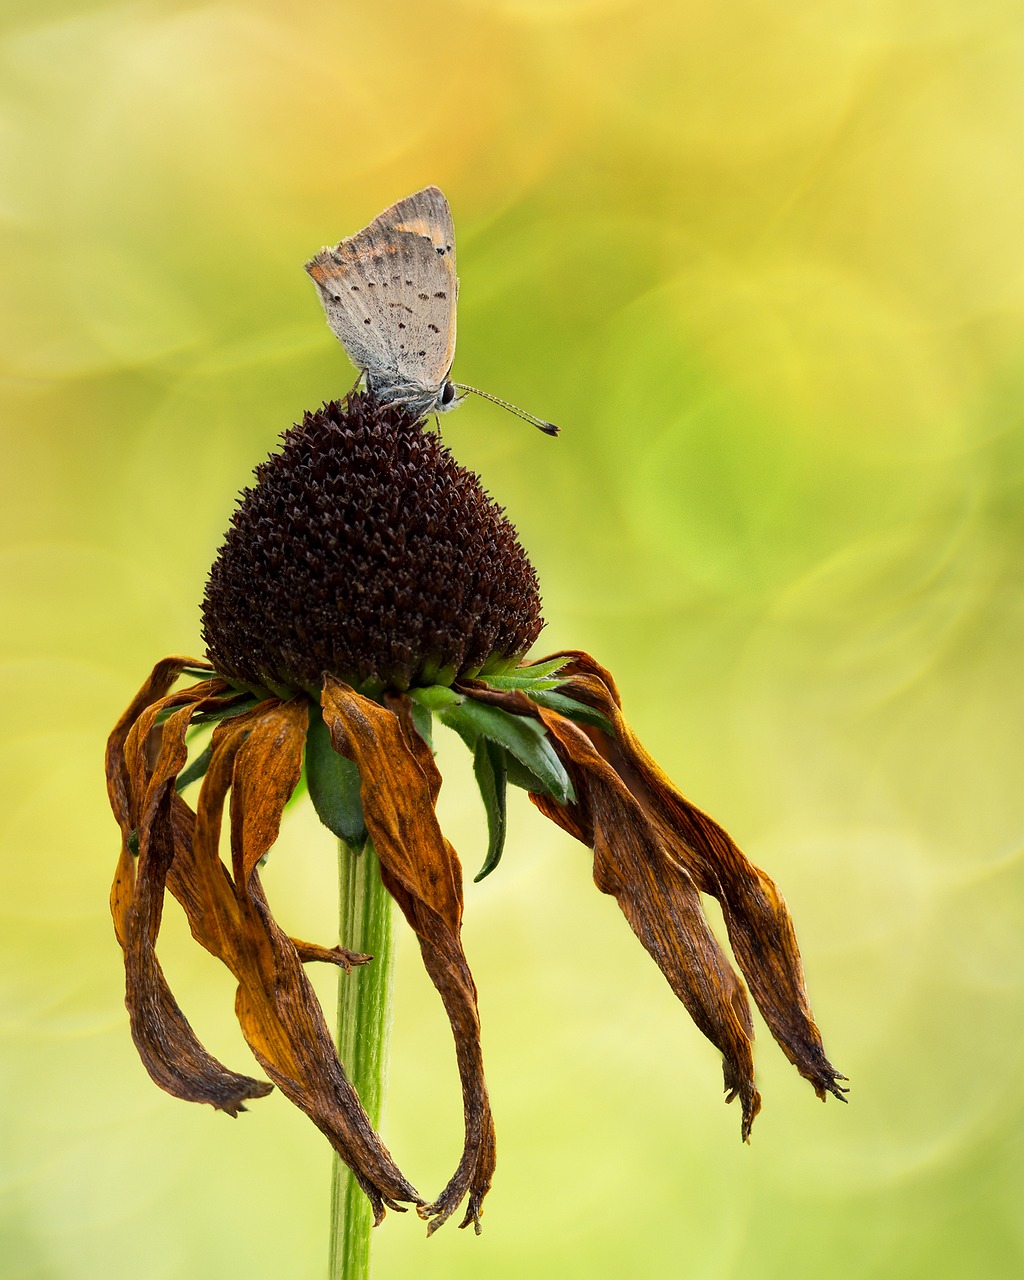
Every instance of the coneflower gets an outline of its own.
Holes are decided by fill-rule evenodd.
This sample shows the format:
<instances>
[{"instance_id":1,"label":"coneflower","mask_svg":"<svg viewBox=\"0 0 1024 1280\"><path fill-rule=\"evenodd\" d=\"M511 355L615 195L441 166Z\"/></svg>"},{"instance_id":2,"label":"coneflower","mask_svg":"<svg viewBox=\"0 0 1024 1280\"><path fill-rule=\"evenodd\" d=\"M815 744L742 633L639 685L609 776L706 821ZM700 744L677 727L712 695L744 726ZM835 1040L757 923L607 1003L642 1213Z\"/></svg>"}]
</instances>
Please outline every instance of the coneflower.
<instances>
[{"instance_id":1,"label":"coneflower","mask_svg":"<svg viewBox=\"0 0 1024 1280\"><path fill-rule=\"evenodd\" d=\"M159 663L111 734L107 752L108 790L123 837L111 905L125 959L132 1034L148 1073L167 1092L235 1114L272 1084L226 1068L203 1049L169 989L154 951L167 889L183 906L195 939L227 965L239 983L235 1012L262 1071L321 1129L369 1199L377 1222L387 1208L414 1205L433 1230L465 1202L463 1225L477 1225L495 1164L494 1128L483 1073L476 991L461 940L462 869L434 814L441 781L430 744L435 719L457 732L469 747L488 818L489 846L479 875L495 870L504 847L506 784L523 787L540 810L593 851L595 883L611 896L700 1029L722 1052L727 1098L739 1097L744 1139L761 1104L753 1073L751 1017L745 990L704 918L701 892L719 900L738 967L777 1042L820 1097L844 1092L824 1052L806 997L793 925L781 895L718 825L681 795L640 745L624 718L613 678L588 655L573 650L526 662L543 626L537 577L505 514L435 435L401 408L357 393L306 416L256 473L256 485L244 493L210 574L202 610L207 659L168 658ZM432 1200L421 1196L384 1147L339 1058L303 964L323 960L343 967L373 963L367 955L287 937L274 918L258 874L303 771L320 818L347 846L379 860L379 878L411 926L451 1024L464 1094L464 1153L448 1184ZM231 864L218 854L223 811L229 794ZM194 809L180 793L201 781ZM213 731L202 751L194 741L204 725Z\"/></svg>"}]
</instances>

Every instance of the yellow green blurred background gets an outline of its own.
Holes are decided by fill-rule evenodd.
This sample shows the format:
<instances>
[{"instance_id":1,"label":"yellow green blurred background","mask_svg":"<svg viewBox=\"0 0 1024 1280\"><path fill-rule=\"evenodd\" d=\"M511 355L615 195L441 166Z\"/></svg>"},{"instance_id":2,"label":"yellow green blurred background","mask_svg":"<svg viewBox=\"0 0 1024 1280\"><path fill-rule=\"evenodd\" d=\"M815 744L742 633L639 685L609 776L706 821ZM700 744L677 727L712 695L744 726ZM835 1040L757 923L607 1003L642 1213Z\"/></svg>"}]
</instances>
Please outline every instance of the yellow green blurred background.
<instances>
[{"instance_id":1,"label":"yellow green blurred background","mask_svg":"<svg viewBox=\"0 0 1024 1280\"><path fill-rule=\"evenodd\" d=\"M513 516L541 574L548 628L537 651L582 646L614 671L635 728L664 767L778 880L795 915L825 1048L851 1079L850 1107L819 1104L759 1024L758 1063L764 1106L748 1148L720 1094L720 1065L591 875L588 853L513 797L510 844L498 873L467 890L466 943L479 990L500 1161L481 1239L392 1214L375 1236L376 1280L951 1278L1024 1274L1024 880L1020 735L1024 337L1024 12L1017 0L445 0L372 3L8 0L0 17L3 385L0 950L0 1274L7 1280L316 1279L325 1271L329 1148L309 1122L275 1093L236 1122L160 1094L136 1059L123 1006L123 971L105 903L117 849L100 766L104 736L153 663L168 652L200 652L197 602L237 492L286 426L353 380L301 264L405 194L437 182L455 210L462 287L456 375L563 425L555 442L480 400L444 420L444 437ZM450 1033L412 942L403 936L386 1141L418 1187L436 1192L458 1160L461 1110ZM291 932L328 941L334 928L333 844L307 808L295 808L265 874L269 896ZM173 905L160 944L172 986L205 1043L232 1066L249 1071L227 973L191 943ZM471 872L481 861L486 831L464 751L446 741L443 822Z\"/></svg>"}]
</instances>

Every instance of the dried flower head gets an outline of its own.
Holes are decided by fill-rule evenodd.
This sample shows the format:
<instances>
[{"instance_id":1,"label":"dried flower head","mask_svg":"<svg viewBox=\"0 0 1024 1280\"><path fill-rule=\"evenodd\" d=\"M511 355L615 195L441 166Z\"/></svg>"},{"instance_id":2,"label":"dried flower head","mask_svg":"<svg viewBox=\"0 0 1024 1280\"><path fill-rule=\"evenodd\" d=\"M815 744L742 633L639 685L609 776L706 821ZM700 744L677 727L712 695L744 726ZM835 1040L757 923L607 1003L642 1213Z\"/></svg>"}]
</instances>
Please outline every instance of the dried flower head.
<instances>
[{"instance_id":1,"label":"dried flower head","mask_svg":"<svg viewBox=\"0 0 1024 1280\"><path fill-rule=\"evenodd\" d=\"M740 1098L744 1140L761 1104L753 1074L751 1017L745 989L704 919L699 894L720 902L735 958L775 1039L820 1096L844 1094L810 1013L793 926L782 896L716 823L682 797L641 746L624 718L613 678L584 652L564 652L531 664L522 660L542 628L536 576L504 514L439 440L400 408L355 395L306 417L257 473L257 485L244 493L207 585L203 616L208 663L173 657L159 663L112 733L107 752L108 790L123 842L111 899L116 931L125 954L128 1006L135 1043L153 1079L172 1094L235 1114L272 1084L227 1069L203 1049L167 986L154 951L166 889L181 903L196 940L225 963L238 981L236 1011L244 1034L265 1074L320 1128L366 1192L379 1222L386 1208L414 1204L434 1229L466 1201L463 1225L477 1224L494 1168L494 1129L483 1073L476 989L460 939L463 872L434 815L441 780L431 748L434 719L456 731L471 750L491 833L481 877L497 867L505 840L506 784L522 787L541 811L593 851L595 884L611 896L699 1027L722 1053L727 1099ZM375 1131L345 1073L302 965L316 960L348 968L371 958L288 937L274 919L258 875L304 767L311 797L324 824L355 848L372 841L385 885L412 928L452 1026L463 1090L465 1133L463 1156L441 1195L427 1202L401 1172ZM218 852L223 810L230 792L231 865ZM207 748L189 751L192 733L213 726ZM194 810L180 792L202 779Z\"/></svg>"},{"instance_id":2,"label":"dried flower head","mask_svg":"<svg viewBox=\"0 0 1024 1280\"><path fill-rule=\"evenodd\" d=\"M283 448L256 469L257 486L245 492L209 577L203 611L206 651L219 673L251 688L304 690L318 697L325 671L360 688L407 690L408 686L442 682L516 659L534 643L542 627L537 577L510 523L473 474L459 466L436 434L424 430L401 409L379 407L365 396L355 396L346 404L330 403L285 435Z\"/></svg>"}]
</instances>

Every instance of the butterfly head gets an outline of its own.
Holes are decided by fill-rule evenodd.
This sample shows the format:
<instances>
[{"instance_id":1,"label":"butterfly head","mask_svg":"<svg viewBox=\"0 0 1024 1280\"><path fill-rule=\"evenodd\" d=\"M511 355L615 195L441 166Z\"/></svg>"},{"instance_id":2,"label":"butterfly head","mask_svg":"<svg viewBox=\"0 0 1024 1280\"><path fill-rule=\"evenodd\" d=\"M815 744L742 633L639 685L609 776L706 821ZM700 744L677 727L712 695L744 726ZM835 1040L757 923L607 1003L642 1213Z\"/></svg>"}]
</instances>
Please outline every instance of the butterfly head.
<instances>
[{"instance_id":1,"label":"butterfly head","mask_svg":"<svg viewBox=\"0 0 1024 1280\"><path fill-rule=\"evenodd\" d=\"M465 393L459 395L457 386L446 377L438 388L413 382L396 380L378 371L372 373L366 369L365 376L367 390L380 404L400 406L416 419L424 418L431 414L447 412L458 405L465 397Z\"/></svg>"}]
</instances>

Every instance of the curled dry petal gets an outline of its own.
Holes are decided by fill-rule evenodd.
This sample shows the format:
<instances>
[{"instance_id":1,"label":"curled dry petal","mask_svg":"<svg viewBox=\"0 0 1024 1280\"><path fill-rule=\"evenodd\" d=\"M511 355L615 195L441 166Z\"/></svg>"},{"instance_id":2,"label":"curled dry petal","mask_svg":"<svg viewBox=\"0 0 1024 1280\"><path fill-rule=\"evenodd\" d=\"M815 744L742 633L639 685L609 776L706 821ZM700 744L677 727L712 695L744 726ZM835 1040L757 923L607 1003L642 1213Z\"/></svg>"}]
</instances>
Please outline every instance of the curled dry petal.
<instances>
[{"instance_id":1,"label":"curled dry petal","mask_svg":"<svg viewBox=\"0 0 1024 1280\"><path fill-rule=\"evenodd\" d=\"M210 690L208 685L192 689L193 701L174 713L163 728L157 760L151 774L145 765L157 715L171 699L161 697L179 673L181 660L172 660L160 665L115 730L108 748L108 781L112 804L122 830L122 846L111 895L115 931L126 958L126 998L133 1038L149 1074L163 1089L185 1100L209 1103L233 1116L243 1109L245 1100L270 1092L268 1083L230 1071L203 1048L171 993L154 951L160 923L165 883L176 853L172 822L175 778L186 757L184 737L191 716ZM131 854L128 840L138 830L138 862ZM139 714L147 698L158 699Z\"/></svg>"},{"instance_id":2,"label":"curled dry petal","mask_svg":"<svg viewBox=\"0 0 1024 1280\"><path fill-rule=\"evenodd\" d=\"M381 1143L342 1068L317 998L303 970L300 952L273 919L255 867L277 836L283 808L298 779L308 714L305 698L283 703L272 701L221 724L213 735L213 752L198 802L194 838L176 860L170 887L185 909L194 937L229 967L239 982L235 1009L248 1044L276 1086L314 1121L349 1167L371 1202L376 1222L382 1219L384 1205L400 1209L402 1201L420 1204L420 1198ZM217 855L224 799L231 788L232 878Z\"/></svg>"},{"instance_id":3,"label":"curled dry petal","mask_svg":"<svg viewBox=\"0 0 1024 1280\"><path fill-rule=\"evenodd\" d=\"M230 701L224 682L215 679L171 695L166 692L188 660L172 659L160 664L115 730L108 748L108 782L112 806L122 828L122 850L111 898L116 932L125 950L129 1009L136 1043L153 1080L178 1097L209 1102L235 1115L246 1098L266 1095L272 1085L228 1071L202 1048L169 990L154 954L165 884L184 907L194 938L231 968L239 983L236 1006L242 1029L260 1062L285 1094L311 1117L352 1169L380 1221L385 1204L400 1209L400 1202L423 1203L377 1137L339 1061L318 1002L301 966L304 959L322 959L347 966L369 959L344 950L291 941L272 918L255 867L277 836L283 808L298 779L308 713L305 698L283 703L273 699L224 721L214 730L211 757L195 814L173 788L186 757L185 731L194 712ZM232 876L218 854L223 805L229 788L232 792ZM138 868L128 848L134 831L138 839ZM170 710L170 716L158 731L157 718Z\"/></svg>"},{"instance_id":4,"label":"curled dry petal","mask_svg":"<svg viewBox=\"0 0 1024 1280\"><path fill-rule=\"evenodd\" d=\"M352 688L328 676L324 682L321 706L336 750L356 763L361 777L361 797L367 829L380 863L382 879L418 937L426 969L440 995L452 1028L463 1091L465 1140L462 1158L451 1180L434 1203L419 1210L434 1229L445 1221L468 1194L467 1212L461 1225L479 1227L481 1204L489 1188L494 1168L494 1128L484 1080L476 990L461 943L462 879L458 857L441 833L433 808L440 782L432 756L414 741L411 720L356 693Z\"/></svg>"},{"instance_id":5,"label":"curled dry petal","mask_svg":"<svg viewBox=\"0 0 1024 1280\"><path fill-rule=\"evenodd\" d=\"M132 811L130 779L125 754L125 746L128 735L143 711L164 699L184 668L195 665L187 656L167 657L157 664L113 729L108 740L105 759L108 795L111 807L126 839L136 827L138 814ZM195 687L186 692L195 695L187 701L199 701L201 697L223 693L228 687L228 682L216 678Z\"/></svg>"},{"instance_id":6,"label":"curled dry petal","mask_svg":"<svg viewBox=\"0 0 1024 1280\"><path fill-rule=\"evenodd\" d=\"M576 651L560 655L572 660L559 674L572 677L561 687L567 694L600 710L615 725L615 739L587 726L586 733L643 807L667 848L689 872L700 889L719 900L733 951L758 1007L781 1049L823 1099L827 1092L843 1100L842 1076L828 1061L808 1001L795 931L786 903L773 881L747 859L723 828L684 797L646 751L622 715L620 698L610 675L587 654Z\"/></svg>"},{"instance_id":7,"label":"curled dry petal","mask_svg":"<svg viewBox=\"0 0 1024 1280\"><path fill-rule=\"evenodd\" d=\"M753 1079L752 1026L745 991L711 932L701 910L698 890L686 870L667 851L658 833L618 775L597 752L583 728L556 713L542 709L540 713L572 778L578 799L576 806L560 807L544 795L531 795L538 807L594 850L594 880L601 891L613 895L630 925L696 1023L722 1054L727 1101L738 1095L742 1106L741 1134L746 1140L761 1103Z\"/></svg>"},{"instance_id":8,"label":"curled dry petal","mask_svg":"<svg viewBox=\"0 0 1024 1280\"><path fill-rule=\"evenodd\" d=\"M342 946L327 947L293 938L291 940L301 961L305 963L316 961L335 964L348 973L352 967L365 965L371 962L373 957L369 955L352 951Z\"/></svg>"}]
</instances>

